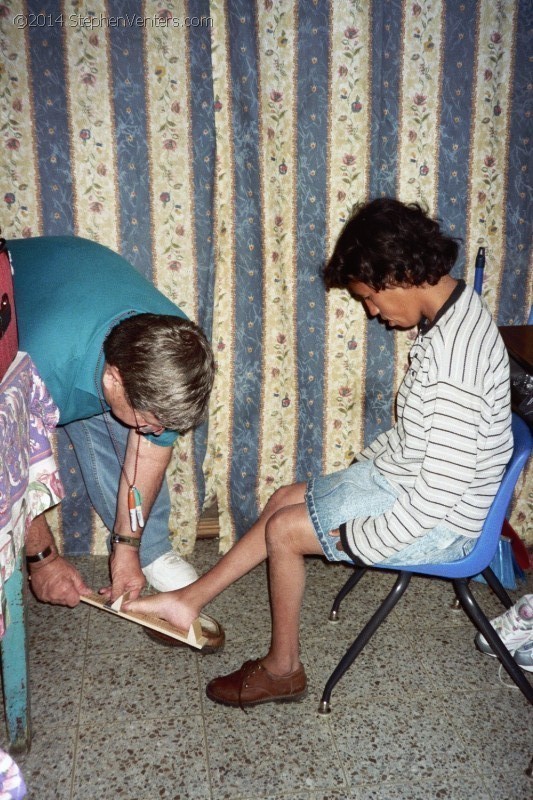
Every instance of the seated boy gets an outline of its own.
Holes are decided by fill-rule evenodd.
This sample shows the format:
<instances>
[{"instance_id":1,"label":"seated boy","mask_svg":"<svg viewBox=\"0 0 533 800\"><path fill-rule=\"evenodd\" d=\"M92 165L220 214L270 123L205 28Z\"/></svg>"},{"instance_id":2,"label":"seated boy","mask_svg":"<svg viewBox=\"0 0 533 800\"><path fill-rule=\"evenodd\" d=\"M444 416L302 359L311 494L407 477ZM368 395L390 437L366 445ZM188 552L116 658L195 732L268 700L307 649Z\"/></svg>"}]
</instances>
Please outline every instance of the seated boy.
<instances>
[{"instance_id":1,"label":"seated boy","mask_svg":"<svg viewBox=\"0 0 533 800\"><path fill-rule=\"evenodd\" d=\"M272 623L271 647L264 658L246 662L238 671L210 681L206 695L217 703L245 706L276 700L297 700L305 694L307 682L299 651L299 619L305 579L304 555L323 554L330 560L352 562L356 557L365 563L410 564L456 560L469 552L476 541L512 451L508 358L497 329L479 296L468 285L449 276L459 248L418 206L380 198L358 208L340 236L333 255L324 272L326 288L346 288L355 299L363 303L370 317L378 315L389 327L420 329L410 353L410 364L397 397L397 424L377 437L347 469L277 490L252 528L207 574L185 588L128 603L130 610L154 613L181 628L187 628L205 604L267 557L271 591Z\"/></svg>"}]
</instances>

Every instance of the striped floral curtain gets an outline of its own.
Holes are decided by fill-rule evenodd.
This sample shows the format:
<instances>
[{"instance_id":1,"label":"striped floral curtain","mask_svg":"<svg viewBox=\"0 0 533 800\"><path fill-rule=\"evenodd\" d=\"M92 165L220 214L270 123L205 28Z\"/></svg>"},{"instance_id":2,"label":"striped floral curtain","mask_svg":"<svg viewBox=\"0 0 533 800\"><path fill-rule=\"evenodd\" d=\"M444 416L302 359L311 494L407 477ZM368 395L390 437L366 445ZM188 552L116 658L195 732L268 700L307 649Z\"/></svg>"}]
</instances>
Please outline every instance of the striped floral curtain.
<instances>
[{"instance_id":1,"label":"striped floral curtain","mask_svg":"<svg viewBox=\"0 0 533 800\"><path fill-rule=\"evenodd\" d=\"M498 324L524 324L533 299L529 260L531 205L529 184L528 32L533 17L529 0L418 0L143 0L6 0L0 5L1 193L3 236L11 237L72 233L94 239L118 251L205 328L213 343L218 367L208 424L178 442L169 475L173 506L171 525L176 548L191 552L201 509L217 500L223 552L251 524L275 487L339 468L393 419L394 396L404 371L412 334L389 332L340 291L325 294L319 272L355 202L384 194L424 203L463 244L455 275L472 283L476 249L486 246L487 262L483 294ZM65 553L104 552L104 530L90 512L73 454L59 433L57 448L68 496L53 516L56 531ZM525 541L533 543L531 469L514 504L512 523Z\"/></svg>"}]
</instances>

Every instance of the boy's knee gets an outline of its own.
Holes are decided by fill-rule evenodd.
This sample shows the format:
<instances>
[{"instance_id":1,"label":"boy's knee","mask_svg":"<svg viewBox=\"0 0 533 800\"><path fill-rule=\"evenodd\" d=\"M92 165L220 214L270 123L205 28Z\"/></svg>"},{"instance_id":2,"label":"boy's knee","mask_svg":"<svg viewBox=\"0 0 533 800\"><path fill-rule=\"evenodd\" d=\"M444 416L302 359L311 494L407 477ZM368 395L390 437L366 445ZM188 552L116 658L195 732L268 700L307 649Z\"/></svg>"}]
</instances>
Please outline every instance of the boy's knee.
<instances>
[{"instance_id":1,"label":"boy's knee","mask_svg":"<svg viewBox=\"0 0 533 800\"><path fill-rule=\"evenodd\" d=\"M315 544L316 536L312 530L312 526L305 512L299 507L292 505L287 505L274 512L267 522L265 532L265 538L268 555L291 552L301 554L313 553Z\"/></svg>"},{"instance_id":2,"label":"boy's knee","mask_svg":"<svg viewBox=\"0 0 533 800\"><path fill-rule=\"evenodd\" d=\"M285 506L290 504L289 498L292 487L290 484L285 486L282 486L275 490L269 499L265 510L268 509L272 514L284 508Z\"/></svg>"},{"instance_id":3,"label":"boy's knee","mask_svg":"<svg viewBox=\"0 0 533 800\"><path fill-rule=\"evenodd\" d=\"M269 553L281 547L287 547L289 527L287 523L287 515L284 506L273 513L266 524L265 535L267 550Z\"/></svg>"}]
</instances>

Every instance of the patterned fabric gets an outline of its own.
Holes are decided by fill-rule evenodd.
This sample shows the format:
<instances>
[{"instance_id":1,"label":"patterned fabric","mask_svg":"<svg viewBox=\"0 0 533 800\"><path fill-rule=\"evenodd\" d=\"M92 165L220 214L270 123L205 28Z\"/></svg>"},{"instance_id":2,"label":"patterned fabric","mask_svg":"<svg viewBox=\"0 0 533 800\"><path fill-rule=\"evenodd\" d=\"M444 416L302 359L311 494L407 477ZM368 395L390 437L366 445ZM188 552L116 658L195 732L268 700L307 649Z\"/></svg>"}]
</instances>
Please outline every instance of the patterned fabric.
<instances>
[{"instance_id":1,"label":"patterned fabric","mask_svg":"<svg viewBox=\"0 0 533 800\"><path fill-rule=\"evenodd\" d=\"M28 354L20 352L0 384L0 637L4 632L4 622L2 612L3 585L13 572L16 560L23 546L27 526L32 519L60 501L64 494L56 463L51 448L50 437L59 417L58 411Z\"/></svg>"},{"instance_id":2,"label":"patterned fabric","mask_svg":"<svg viewBox=\"0 0 533 800\"><path fill-rule=\"evenodd\" d=\"M24 780L19 768L15 761L4 751L0 749L0 800L22 800L26 795L26 788Z\"/></svg>"},{"instance_id":3,"label":"patterned fabric","mask_svg":"<svg viewBox=\"0 0 533 800\"><path fill-rule=\"evenodd\" d=\"M389 332L342 292L324 293L319 271L354 203L380 194L424 202L450 232L464 241L455 275L473 283L475 256L480 244L488 250L483 294L498 324L524 324L532 301L529 253L532 214L528 177L528 29L532 26L529 0L469 0L453 5L440 0L194 0L106 0L5 0L0 7L0 95L8 113L0 151L4 236L76 233L115 248L208 331L219 365L208 424L178 443L169 474L176 548L192 551L200 508L218 500L223 551L248 527L276 486L344 467L362 447L391 426L395 395L404 373L413 334ZM76 464L62 439L58 452L67 489L58 539L66 552L80 552L90 520ZM531 470L514 507L512 524L524 539L533 543ZM93 519L91 549L103 553L103 530Z\"/></svg>"}]
</instances>

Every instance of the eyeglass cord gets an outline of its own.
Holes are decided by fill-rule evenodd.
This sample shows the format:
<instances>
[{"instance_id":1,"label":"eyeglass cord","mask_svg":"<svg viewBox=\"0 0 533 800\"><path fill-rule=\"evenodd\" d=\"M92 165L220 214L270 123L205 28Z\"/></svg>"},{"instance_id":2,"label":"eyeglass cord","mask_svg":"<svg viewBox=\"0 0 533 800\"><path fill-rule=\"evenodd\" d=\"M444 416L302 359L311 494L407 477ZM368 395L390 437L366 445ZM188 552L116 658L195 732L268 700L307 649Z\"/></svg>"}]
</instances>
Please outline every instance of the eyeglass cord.
<instances>
[{"instance_id":1,"label":"eyeglass cord","mask_svg":"<svg viewBox=\"0 0 533 800\"><path fill-rule=\"evenodd\" d=\"M138 527L143 529L144 525L144 519L142 511L142 497L140 492L136 486L136 480L140 446L140 434L137 434L138 438L134 466L133 481L130 483L124 464L119 455L118 446L109 421L109 411L105 408L104 401L99 384L99 375L101 362L103 355L103 346L99 353L96 365L94 378L96 391L102 410L104 420L121 472L128 486L128 508L131 531L136 532ZM138 422L135 410L132 406L132 408L137 428Z\"/></svg>"}]
</instances>

